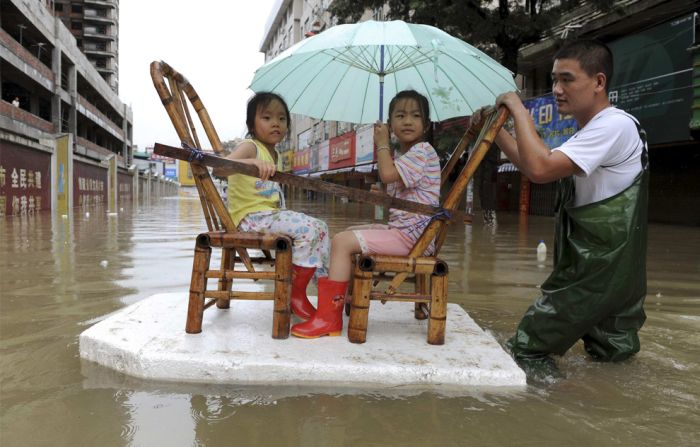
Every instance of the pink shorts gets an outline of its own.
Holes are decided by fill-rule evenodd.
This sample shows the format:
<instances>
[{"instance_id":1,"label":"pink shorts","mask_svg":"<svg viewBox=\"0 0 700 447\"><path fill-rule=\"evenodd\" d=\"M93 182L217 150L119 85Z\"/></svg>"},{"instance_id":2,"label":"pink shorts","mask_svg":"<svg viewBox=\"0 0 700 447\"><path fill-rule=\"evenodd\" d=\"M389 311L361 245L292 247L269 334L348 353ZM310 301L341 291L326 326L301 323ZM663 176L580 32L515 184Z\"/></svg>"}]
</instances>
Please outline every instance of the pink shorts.
<instances>
[{"instance_id":1,"label":"pink shorts","mask_svg":"<svg viewBox=\"0 0 700 447\"><path fill-rule=\"evenodd\" d=\"M404 233L397 229L389 227L385 225L377 225L373 228L352 230L360 245L363 254L378 254L404 256L408 254L415 243L408 238Z\"/></svg>"}]
</instances>

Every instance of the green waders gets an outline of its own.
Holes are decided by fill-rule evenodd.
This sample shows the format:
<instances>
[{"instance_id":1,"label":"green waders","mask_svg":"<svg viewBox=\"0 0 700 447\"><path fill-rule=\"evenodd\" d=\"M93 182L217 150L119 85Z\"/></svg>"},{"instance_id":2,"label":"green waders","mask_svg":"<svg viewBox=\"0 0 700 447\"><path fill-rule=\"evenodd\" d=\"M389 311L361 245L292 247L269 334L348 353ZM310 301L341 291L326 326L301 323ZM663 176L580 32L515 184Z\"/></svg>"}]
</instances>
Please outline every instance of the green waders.
<instances>
[{"instance_id":1,"label":"green waders","mask_svg":"<svg viewBox=\"0 0 700 447\"><path fill-rule=\"evenodd\" d=\"M647 239L648 171L645 151L642 157L644 169L629 188L612 197L579 207L573 207L574 184L572 178L563 179L559 186L557 205L558 212L554 248L554 270L541 287L542 295L526 312L514 335L507 343L515 359L522 363L545 360L550 353L562 355L581 338L584 342L585 349L593 358L603 361L621 361L638 352L640 345L637 333L646 319L642 304L646 295L646 243Z\"/></svg>"}]
</instances>

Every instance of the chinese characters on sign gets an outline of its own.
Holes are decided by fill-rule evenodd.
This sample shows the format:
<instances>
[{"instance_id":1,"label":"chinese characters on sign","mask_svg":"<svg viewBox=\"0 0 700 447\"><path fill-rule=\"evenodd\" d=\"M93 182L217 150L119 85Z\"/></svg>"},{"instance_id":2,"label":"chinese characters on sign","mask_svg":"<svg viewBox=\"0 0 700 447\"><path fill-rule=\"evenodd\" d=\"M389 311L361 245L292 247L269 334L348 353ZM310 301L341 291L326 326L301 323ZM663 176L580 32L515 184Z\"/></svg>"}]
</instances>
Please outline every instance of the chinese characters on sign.
<instances>
[{"instance_id":1,"label":"chinese characters on sign","mask_svg":"<svg viewBox=\"0 0 700 447\"><path fill-rule=\"evenodd\" d=\"M31 150L21 149L12 145L6 144L0 154L0 216L11 215L26 215L34 213L49 205L49 194L50 190L49 177L49 171L50 155Z\"/></svg>"},{"instance_id":2,"label":"chinese characters on sign","mask_svg":"<svg viewBox=\"0 0 700 447\"><path fill-rule=\"evenodd\" d=\"M552 94L542 96L528 99L523 101L525 106L529 111L532 117L538 132L547 146L551 149L561 146L566 141L577 131L577 125L572 115L562 115L557 112L555 102Z\"/></svg>"},{"instance_id":3,"label":"chinese characters on sign","mask_svg":"<svg viewBox=\"0 0 700 447\"><path fill-rule=\"evenodd\" d=\"M132 180L131 176L124 174L119 173L118 176L118 202L123 203L128 201L132 199Z\"/></svg>"},{"instance_id":4,"label":"chinese characters on sign","mask_svg":"<svg viewBox=\"0 0 700 447\"><path fill-rule=\"evenodd\" d=\"M74 206L83 207L89 207L106 203L107 195L106 181L107 179L107 171L103 168L90 165L83 163L74 163L75 172L74 173Z\"/></svg>"}]
</instances>

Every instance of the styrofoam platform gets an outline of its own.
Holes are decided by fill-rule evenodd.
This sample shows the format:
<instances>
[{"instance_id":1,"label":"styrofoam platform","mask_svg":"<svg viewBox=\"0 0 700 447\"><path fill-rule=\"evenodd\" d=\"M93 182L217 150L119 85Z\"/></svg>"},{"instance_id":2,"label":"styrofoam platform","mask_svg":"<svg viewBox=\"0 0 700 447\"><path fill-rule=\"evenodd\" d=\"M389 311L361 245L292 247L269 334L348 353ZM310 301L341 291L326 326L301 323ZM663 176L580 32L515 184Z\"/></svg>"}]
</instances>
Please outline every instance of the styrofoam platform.
<instances>
[{"instance_id":1,"label":"styrofoam platform","mask_svg":"<svg viewBox=\"0 0 700 447\"><path fill-rule=\"evenodd\" d=\"M448 304L445 345L437 346L426 344L427 320L418 321L413 318L413 304L389 301L386 305L372 301L369 314L367 342L363 344L351 344L347 338L347 316L344 323L343 336L312 339L300 339L290 335L289 339L278 340L271 338L273 302L269 301L232 301L230 310L223 310L213 307L205 311L202 333L186 334L184 330L187 307L187 293L166 293L155 295L122 309L84 331L79 338L80 356L125 374L141 378L162 380L217 383L284 385L312 385L379 389L398 386L432 389L439 388L502 387L523 387L526 383L525 374L489 333L484 332L457 304Z\"/></svg>"}]
</instances>

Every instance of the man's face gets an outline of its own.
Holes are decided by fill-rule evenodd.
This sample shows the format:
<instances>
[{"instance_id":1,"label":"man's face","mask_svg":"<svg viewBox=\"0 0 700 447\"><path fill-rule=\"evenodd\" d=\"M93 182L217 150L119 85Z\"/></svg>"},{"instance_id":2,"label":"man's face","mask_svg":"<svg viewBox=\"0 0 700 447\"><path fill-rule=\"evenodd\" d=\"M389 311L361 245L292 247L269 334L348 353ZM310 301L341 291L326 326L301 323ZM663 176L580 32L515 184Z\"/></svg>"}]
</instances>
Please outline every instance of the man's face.
<instances>
[{"instance_id":1,"label":"man's face","mask_svg":"<svg viewBox=\"0 0 700 447\"><path fill-rule=\"evenodd\" d=\"M591 108L595 106L595 96L596 92L604 91L604 87L600 85L600 80L598 75L590 76L582 69L578 60L572 59L555 59L552 70L552 91L560 114L573 114L574 116L587 113Z\"/></svg>"}]
</instances>

